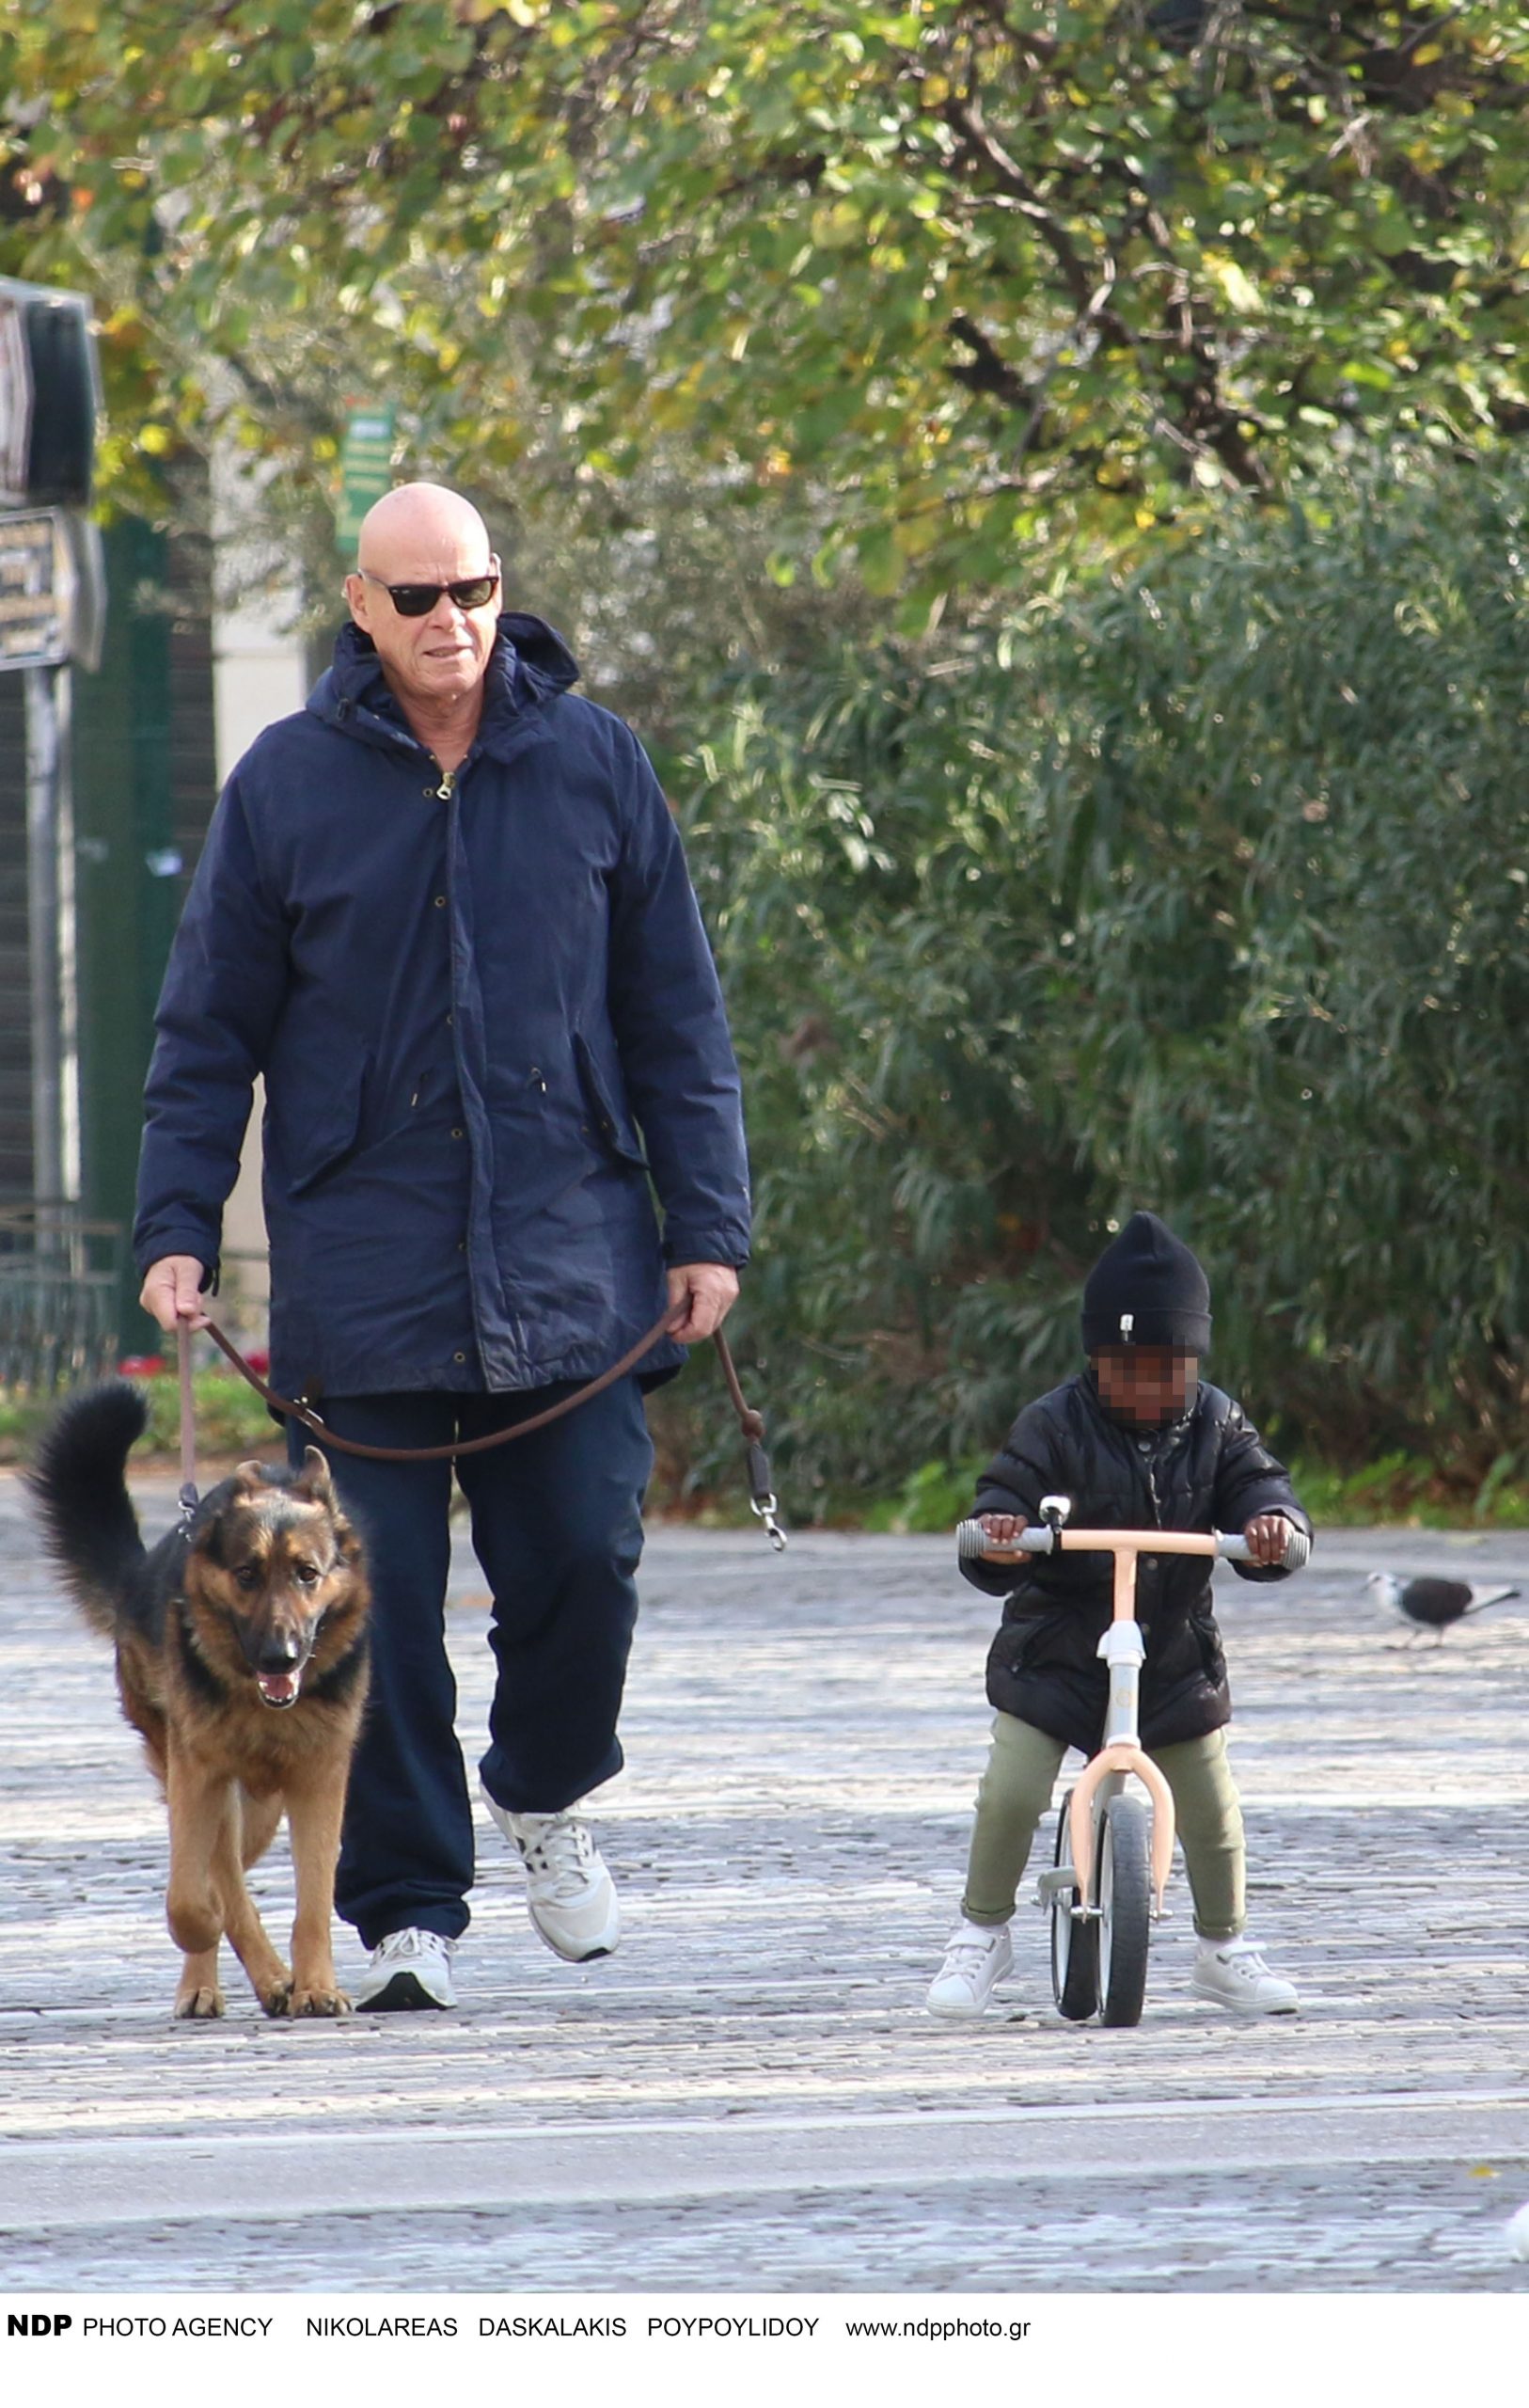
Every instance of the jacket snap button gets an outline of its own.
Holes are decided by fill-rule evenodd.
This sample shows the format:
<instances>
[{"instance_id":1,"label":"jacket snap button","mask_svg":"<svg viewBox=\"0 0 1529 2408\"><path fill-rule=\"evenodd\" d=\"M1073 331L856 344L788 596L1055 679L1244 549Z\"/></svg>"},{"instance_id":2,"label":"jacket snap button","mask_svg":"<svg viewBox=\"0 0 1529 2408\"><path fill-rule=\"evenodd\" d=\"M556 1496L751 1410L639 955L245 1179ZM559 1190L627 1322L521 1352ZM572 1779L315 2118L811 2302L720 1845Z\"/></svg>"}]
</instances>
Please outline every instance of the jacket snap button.
<instances>
[{"instance_id":1,"label":"jacket snap button","mask_svg":"<svg viewBox=\"0 0 1529 2408\"><path fill-rule=\"evenodd\" d=\"M448 898L443 895L438 895L433 898L434 908L444 908Z\"/></svg>"},{"instance_id":2,"label":"jacket snap button","mask_svg":"<svg viewBox=\"0 0 1529 2408\"><path fill-rule=\"evenodd\" d=\"M461 1351L457 1351L453 1356L454 1363L463 1364L465 1360L465 1353Z\"/></svg>"},{"instance_id":3,"label":"jacket snap button","mask_svg":"<svg viewBox=\"0 0 1529 2408\"><path fill-rule=\"evenodd\" d=\"M459 1140L463 1138L464 1134L464 1130L460 1127L454 1127L451 1132L452 1138Z\"/></svg>"}]
</instances>

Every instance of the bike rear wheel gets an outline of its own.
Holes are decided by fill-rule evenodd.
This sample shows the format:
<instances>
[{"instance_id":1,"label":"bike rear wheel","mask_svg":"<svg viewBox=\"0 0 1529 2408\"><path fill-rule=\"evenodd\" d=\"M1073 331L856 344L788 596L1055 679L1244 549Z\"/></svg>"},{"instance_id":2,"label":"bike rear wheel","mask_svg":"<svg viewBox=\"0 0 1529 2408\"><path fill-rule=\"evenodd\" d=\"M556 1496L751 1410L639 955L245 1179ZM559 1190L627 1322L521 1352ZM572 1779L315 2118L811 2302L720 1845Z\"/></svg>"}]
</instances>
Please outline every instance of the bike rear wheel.
<instances>
[{"instance_id":1,"label":"bike rear wheel","mask_svg":"<svg viewBox=\"0 0 1529 2408\"><path fill-rule=\"evenodd\" d=\"M1058 2010L1066 2020L1082 2020L1094 2016L1099 2005L1098 1956L1098 1926L1095 1922L1075 1920L1071 1910L1078 1901L1076 1888L1050 1893L1050 1946L1053 1990ZM1058 1867L1070 1861L1068 1821L1069 1798L1064 1800L1058 1816L1053 1861Z\"/></svg>"},{"instance_id":2,"label":"bike rear wheel","mask_svg":"<svg viewBox=\"0 0 1529 2408\"><path fill-rule=\"evenodd\" d=\"M1097 1974L1101 2024L1126 2027L1139 2023L1143 2007L1151 1919L1151 1880L1148 1814L1142 1798L1126 1792L1108 1800L1098 1830L1097 1890L1099 1906Z\"/></svg>"}]
</instances>

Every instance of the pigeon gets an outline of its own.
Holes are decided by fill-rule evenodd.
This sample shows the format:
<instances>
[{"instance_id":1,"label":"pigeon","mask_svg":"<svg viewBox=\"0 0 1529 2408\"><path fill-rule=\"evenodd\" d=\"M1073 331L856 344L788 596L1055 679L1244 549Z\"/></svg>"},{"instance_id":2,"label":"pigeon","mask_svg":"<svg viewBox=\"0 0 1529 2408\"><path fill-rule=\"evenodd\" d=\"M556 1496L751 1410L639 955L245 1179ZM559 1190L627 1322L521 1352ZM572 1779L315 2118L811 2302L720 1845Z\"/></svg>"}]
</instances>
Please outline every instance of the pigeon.
<instances>
[{"instance_id":1,"label":"pigeon","mask_svg":"<svg viewBox=\"0 0 1529 2408\"><path fill-rule=\"evenodd\" d=\"M1521 1592L1512 1586L1489 1586L1437 1576L1400 1579L1391 1574L1376 1572L1368 1576L1365 1586L1379 1602L1414 1625L1413 1637L1431 1629L1437 1634L1436 1643L1442 1644L1445 1629L1460 1619L1491 1605L1519 1596Z\"/></svg>"}]
</instances>

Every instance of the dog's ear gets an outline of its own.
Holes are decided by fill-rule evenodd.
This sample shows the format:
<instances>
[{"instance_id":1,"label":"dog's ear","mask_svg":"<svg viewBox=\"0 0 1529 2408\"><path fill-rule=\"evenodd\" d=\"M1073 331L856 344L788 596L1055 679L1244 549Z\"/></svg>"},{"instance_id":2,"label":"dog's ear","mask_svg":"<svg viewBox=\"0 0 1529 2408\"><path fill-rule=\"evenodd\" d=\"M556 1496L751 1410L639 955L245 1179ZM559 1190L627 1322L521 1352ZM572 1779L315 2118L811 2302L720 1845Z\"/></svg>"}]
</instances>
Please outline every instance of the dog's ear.
<instances>
[{"instance_id":1,"label":"dog's ear","mask_svg":"<svg viewBox=\"0 0 1529 2408\"><path fill-rule=\"evenodd\" d=\"M236 1466L231 1478L237 1487L246 1492L268 1484L268 1474L265 1468L258 1460L249 1459Z\"/></svg>"},{"instance_id":2,"label":"dog's ear","mask_svg":"<svg viewBox=\"0 0 1529 2408\"><path fill-rule=\"evenodd\" d=\"M337 1510L337 1500L327 1459L316 1447L309 1445L305 1451L304 1461L296 1484L299 1489L311 1497L332 1513Z\"/></svg>"}]
</instances>

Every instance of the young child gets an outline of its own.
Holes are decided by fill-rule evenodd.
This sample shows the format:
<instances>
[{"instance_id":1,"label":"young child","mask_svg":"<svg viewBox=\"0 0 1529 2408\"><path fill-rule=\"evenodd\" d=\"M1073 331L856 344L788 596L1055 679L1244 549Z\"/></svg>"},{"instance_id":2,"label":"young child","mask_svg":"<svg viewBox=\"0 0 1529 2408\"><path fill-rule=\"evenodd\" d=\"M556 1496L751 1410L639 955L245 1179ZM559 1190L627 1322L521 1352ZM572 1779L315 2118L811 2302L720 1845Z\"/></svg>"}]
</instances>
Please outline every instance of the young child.
<instances>
[{"instance_id":1,"label":"young child","mask_svg":"<svg viewBox=\"0 0 1529 2408\"><path fill-rule=\"evenodd\" d=\"M1289 1526L1311 1532L1286 1475L1232 1398L1197 1378L1211 1326L1208 1282L1196 1258L1154 1214L1137 1212L1096 1264L1083 1290L1082 1338L1090 1367L1027 1407L979 1483L974 1513L998 1543L1038 1522L1043 1497L1067 1495L1075 1528L1242 1530L1254 1560L1234 1569L1253 1581L1279 1580ZM1095 1650L1112 1614L1112 1558L1064 1552L1000 1565L964 1560L965 1576L1006 1603L987 1660L986 1693L996 1711L991 1756L980 1786L962 1912L925 2002L932 2014L979 2016L1012 1962L1008 1925L1035 1830L1069 1744L1091 1756L1102 1743L1109 1674ZM1140 1684L1140 1739L1169 1782L1192 1896L1197 1947L1191 1986L1197 1994L1244 2016L1297 2012L1298 1996L1244 1937L1244 1839L1237 1794L1227 1764L1223 1728L1231 1714L1225 1665L1213 1611L1209 1559L1144 1553L1138 1560L1137 1612L1147 1648Z\"/></svg>"}]
</instances>

